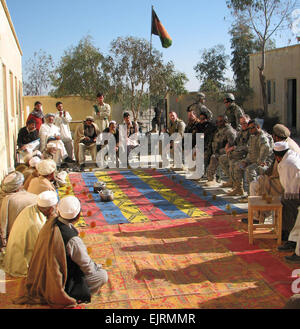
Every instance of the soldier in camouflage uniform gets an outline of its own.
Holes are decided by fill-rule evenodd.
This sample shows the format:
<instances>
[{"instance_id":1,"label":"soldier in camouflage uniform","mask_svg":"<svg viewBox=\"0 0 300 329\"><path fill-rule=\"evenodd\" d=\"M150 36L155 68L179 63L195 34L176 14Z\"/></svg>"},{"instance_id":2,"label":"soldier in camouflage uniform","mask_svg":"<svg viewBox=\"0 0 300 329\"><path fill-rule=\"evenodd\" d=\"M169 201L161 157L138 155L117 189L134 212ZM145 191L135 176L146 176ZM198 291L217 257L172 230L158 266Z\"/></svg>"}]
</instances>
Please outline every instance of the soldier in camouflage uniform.
<instances>
[{"instance_id":1,"label":"soldier in camouflage uniform","mask_svg":"<svg viewBox=\"0 0 300 329\"><path fill-rule=\"evenodd\" d=\"M169 135L172 135L174 133L179 133L183 138L183 136L185 129L186 124L182 120L178 118L177 113L173 112L170 112L169 115L170 121L168 127L168 131Z\"/></svg>"},{"instance_id":2,"label":"soldier in camouflage uniform","mask_svg":"<svg viewBox=\"0 0 300 329\"><path fill-rule=\"evenodd\" d=\"M217 129L216 125L210 121L209 122L206 113L200 113L200 115L199 122L200 120L199 133L204 133L204 162L205 170L208 168L212 151L212 143L214 135Z\"/></svg>"},{"instance_id":3,"label":"soldier in camouflage uniform","mask_svg":"<svg viewBox=\"0 0 300 329\"><path fill-rule=\"evenodd\" d=\"M194 111L190 109L187 110L188 118L188 122L185 128L184 134L185 133L191 133L192 135L192 147L193 149L196 144L196 134L201 132L200 131L201 126L200 121L197 117Z\"/></svg>"},{"instance_id":4,"label":"soldier in camouflage uniform","mask_svg":"<svg viewBox=\"0 0 300 329\"><path fill-rule=\"evenodd\" d=\"M228 122L228 118L224 115L222 115L217 117L216 123L218 128L214 135L212 143L212 153L209 165L207 169L207 177L208 181L205 186L211 186L216 184L215 178L220 156L226 153L225 146L228 144L229 147L233 146L236 138L236 130L232 128Z\"/></svg>"},{"instance_id":5,"label":"soldier in camouflage uniform","mask_svg":"<svg viewBox=\"0 0 300 329\"><path fill-rule=\"evenodd\" d=\"M176 133L180 134L183 139L183 137L186 125L183 120L179 119L177 115L177 113L172 111L173 112L169 112L169 118L170 120L168 126L167 132L170 136L175 133ZM172 139L170 142L170 155L174 160L174 142Z\"/></svg>"},{"instance_id":6,"label":"soldier in camouflage uniform","mask_svg":"<svg viewBox=\"0 0 300 329\"><path fill-rule=\"evenodd\" d=\"M248 128L251 135L249 139L248 146L248 153L245 159L237 162L234 166L233 173L233 190L226 194L230 196L239 195L244 195L243 185L244 171L246 172L246 179L249 186L252 181L257 179L258 175L262 174L267 171L267 170L272 163L274 158L273 151L273 145L274 145L272 137L266 132L261 129L259 123L254 120L250 120L248 124Z\"/></svg>"},{"instance_id":7,"label":"soldier in camouflage uniform","mask_svg":"<svg viewBox=\"0 0 300 329\"><path fill-rule=\"evenodd\" d=\"M245 115L240 118L240 124L242 128L238 133L235 143L236 144L231 147L226 146L226 154L220 156L219 162L221 167L223 171L229 178L228 182L225 183L221 186L222 188L233 187L233 168L235 163L240 160L244 159L247 155L248 150L248 146L247 146L250 135L248 128L248 123L250 119L249 115Z\"/></svg>"},{"instance_id":8,"label":"soldier in camouflage uniform","mask_svg":"<svg viewBox=\"0 0 300 329\"><path fill-rule=\"evenodd\" d=\"M225 97L224 102L226 109L224 114L228 117L229 122L233 128L237 130L237 131L241 130L240 122L240 118L244 115L244 111L235 103L235 98L233 94L229 93L230 94L226 94Z\"/></svg>"},{"instance_id":9,"label":"soldier in camouflage uniform","mask_svg":"<svg viewBox=\"0 0 300 329\"><path fill-rule=\"evenodd\" d=\"M209 110L205 104L204 106L205 100L206 102L206 97L204 93L201 92L197 94L198 98L197 102L188 107L188 110L191 109L194 111L198 119L200 118L200 114L204 112L207 116L208 121L212 121L213 117L213 114L210 109Z\"/></svg>"}]
</instances>

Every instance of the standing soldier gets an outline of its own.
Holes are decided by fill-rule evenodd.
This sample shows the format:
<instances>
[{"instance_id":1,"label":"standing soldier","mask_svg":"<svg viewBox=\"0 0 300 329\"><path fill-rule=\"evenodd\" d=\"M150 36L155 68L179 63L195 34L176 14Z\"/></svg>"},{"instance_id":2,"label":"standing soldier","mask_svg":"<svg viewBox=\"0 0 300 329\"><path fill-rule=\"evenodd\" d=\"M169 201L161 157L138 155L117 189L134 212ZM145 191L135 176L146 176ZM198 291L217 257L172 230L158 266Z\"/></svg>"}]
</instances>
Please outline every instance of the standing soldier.
<instances>
[{"instance_id":1,"label":"standing soldier","mask_svg":"<svg viewBox=\"0 0 300 329\"><path fill-rule=\"evenodd\" d=\"M207 169L207 177L208 181L205 186L211 186L216 184L216 171L218 167L219 161L220 156L226 153L225 148L226 144L230 147L233 146L236 138L236 132L228 122L228 118L224 115L219 115L216 122L218 128L214 136L212 143L212 153L209 165Z\"/></svg>"},{"instance_id":2,"label":"standing soldier","mask_svg":"<svg viewBox=\"0 0 300 329\"><path fill-rule=\"evenodd\" d=\"M244 115L244 111L235 103L235 98L233 94L231 93L229 93L225 95L224 102L226 108L225 113L225 114L228 118L229 122L233 128L237 130L238 132L241 128L240 123L240 118Z\"/></svg>"},{"instance_id":3,"label":"standing soldier","mask_svg":"<svg viewBox=\"0 0 300 329\"><path fill-rule=\"evenodd\" d=\"M213 113L207 107L207 106L203 104L206 102L206 97L204 93L200 92L197 94L198 98L197 101L193 104L188 107L188 110L191 109L194 111L198 119L200 118L200 114L204 112L207 116L208 121L212 121L213 117Z\"/></svg>"},{"instance_id":4,"label":"standing soldier","mask_svg":"<svg viewBox=\"0 0 300 329\"><path fill-rule=\"evenodd\" d=\"M264 174L270 166L274 158L273 153L273 141L272 137L260 128L259 123L254 120L250 120L248 124L248 128L251 135L249 139L248 148L248 153L245 159L239 161L234 165L233 184L233 190L226 194L230 196L240 195L244 195L243 184L244 170L246 173L246 179L249 186L252 181L256 180L259 174Z\"/></svg>"},{"instance_id":5,"label":"standing soldier","mask_svg":"<svg viewBox=\"0 0 300 329\"><path fill-rule=\"evenodd\" d=\"M240 118L240 124L242 128L241 131L238 132L236 140L234 145L230 147L228 146L225 147L226 151L226 154L220 156L219 162L221 167L223 171L229 178L228 182L225 183L221 186L222 188L233 187L233 167L236 162L245 158L247 154L248 150L248 146L247 146L250 135L248 128L248 123L250 119L249 115L245 115Z\"/></svg>"},{"instance_id":6,"label":"standing soldier","mask_svg":"<svg viewBox=\"0 0 300 329\"><path fill-rule=\"evenodd\" d=\"M205 170L207 169L210 161L210 159L212 152L212 143L214 134L217 129L216 125L210 121L208 121L208 118L206 113L200 113L199 122L200 120L199 133L204 133L204 164Z\"/></svg>"}]
</instances>

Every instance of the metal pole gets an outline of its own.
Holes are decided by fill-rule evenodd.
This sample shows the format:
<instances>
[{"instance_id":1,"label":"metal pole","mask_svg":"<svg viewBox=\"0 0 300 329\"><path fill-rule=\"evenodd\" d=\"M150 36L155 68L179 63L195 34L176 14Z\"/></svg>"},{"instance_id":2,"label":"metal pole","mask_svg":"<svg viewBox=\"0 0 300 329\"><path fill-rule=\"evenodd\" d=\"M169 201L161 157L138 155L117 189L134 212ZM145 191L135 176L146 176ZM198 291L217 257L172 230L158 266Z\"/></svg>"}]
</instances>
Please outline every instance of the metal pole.
<instances>
[{"instance_id":1,"label":"metal pole","mask_svg":"<svg viewBox=\"0 0 300 329\"><path fill-rule=\"evenodd\" d=\"M151 68L150 66L149 83L149 110L148 108L149 114L149 131L151 128L151 90L150 92L151 84ZM152 51L152 20L153 4L151 7L151 22L150 39L150 59L151 61Z\"/></svg>"}]
</instances>

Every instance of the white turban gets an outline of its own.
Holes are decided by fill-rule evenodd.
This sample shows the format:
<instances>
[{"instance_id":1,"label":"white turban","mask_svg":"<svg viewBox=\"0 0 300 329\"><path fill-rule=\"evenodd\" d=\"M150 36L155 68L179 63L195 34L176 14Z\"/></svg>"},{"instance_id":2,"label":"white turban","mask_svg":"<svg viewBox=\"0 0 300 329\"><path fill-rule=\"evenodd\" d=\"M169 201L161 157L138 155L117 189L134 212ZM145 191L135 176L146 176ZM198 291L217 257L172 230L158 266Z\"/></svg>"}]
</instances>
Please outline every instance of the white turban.
<instances>
[{"instance_id":1,"label":"white turban","mask_svg":"<svg viewBox=\"0 0 300 329\"><path fill-rule=\"evenodd\" d=\"M60 185L58 186L62 186L66 185L66 179L68 175L69 174L65 171L60 171L62 172L56 173L54 175L55 181Z\"/></svg>"},{"instance_id":2,"label":"white turban","mask_svg":"<svg viewBox=\"0 0 300 329\"><path fill-rule=\"evenodd\" d=\"M37 156L34 156L29 162L30 167L32 167L36 168L36 166L40 161L41 163L41 159Z\"/></svg>"},{"instance_id":3,"label":"white turban","mask_svg":"<svg viewBox=\"0 0 300 329\"><path fill-rule=\"evenodd\" d=\"M57 148L57 145L54 143L49 142L47 145L47 148Z\"/></svg>"},{"instance_id":4,"label":"white turban","mask_svg":"<svg viewBox=\"0 0 300 329\"><path fill-rule=\"evenodd\" d=\"M67 196L63 198L62 198L59 203L58 206L58 210L60 215L63 219L70 220L75 218L80 212L81 208L80 201L74 196Z\"/></svg>"},{"instance_id":5,"label":"white turban","mask_svg":"<svg viewBox=\"0 0 300 329\"><path fill-rule=\"evenodd\" d=\"M46 160L42 160L37 164L36 169L37 169L39 174L43 176L45 176L49 175L55 171L56 169L56 163L52 159L48 159Z\"/></svg>"},{"instance_id":6,"label":"white turban","mask_svg":"<svg viewBox=\"0 0 300 329\"><path fill-rule=\"evenodd\" d=\"M41 158L42 157L42 153L38 150L35 151L31 154L34 156L40 157Z\"/></svg>"},{"instance_id":7,"label":"white turban","mask_svg":"<svg viewBox=\"0 0 300 329\"><path fill-rule=\"evenodd\" d=\"M38 195L37 202L38 206L43 207L51 207L57 204L58 202L58 197L56 192L52 191L44 191Z\"/></svg>"},{"instance_id":8,"label":"white turban","mask_svg":"<svg viewBox=\"0 0 300 329\"><path fill-rule=\"evenodd\" d=\"M1 187L2 191L6 193L11 193L17 191L22 185L24 181L24 175L21 173L17 171L13 172L12 172L5 177L2 182Z\"/></svg>"},{"instance_id":9,"label":"white turban","mask_svg":"<svg viewBox=\"0 0 300 329\"><path fill-rule=\"evenodd\" d=\"M289 146L287 142L282 141L280 142L276 142L274 145L274 151L281 152L279 151L284 151L290 148L289 147Z\"/></svg>"}]
</instances>

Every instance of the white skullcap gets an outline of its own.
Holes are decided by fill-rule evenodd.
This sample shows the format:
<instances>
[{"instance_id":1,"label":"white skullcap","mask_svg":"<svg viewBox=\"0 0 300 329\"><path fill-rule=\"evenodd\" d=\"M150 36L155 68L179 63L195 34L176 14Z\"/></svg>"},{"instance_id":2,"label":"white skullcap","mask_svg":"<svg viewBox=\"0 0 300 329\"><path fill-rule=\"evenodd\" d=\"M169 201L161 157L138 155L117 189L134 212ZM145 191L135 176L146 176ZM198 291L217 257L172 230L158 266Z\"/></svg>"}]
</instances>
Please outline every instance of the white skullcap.
<instances>
[{"instance_id":1,"label":"white skullcap","mask_svg":"<svg viewBox=\"0 0 300 329\"><path fill-rule=\"evenodd\" d=\"M109 122L109 125L113 123L116 124L116 121L113 120Z\"/></svg>"},{"instance_id":2,"label":"white skullcap","mask_svg":"<svg viewBox=\"0 0 300 329\"><path fill-rule=\"evenodd\" d=\"M51 207L57 204L58 202L58 197L56 192L52 191L44 191L38 195L37 202L38 206L43 207Z\"/></svg>"},{"instance_id":3,"label":"white skullcap","mask_svg":"<svg viewBox=\"0 0 300 329\"><path fill-rule=\"evenodd\" d=\"M25 164L28 163L33 156L33 154L31 153L29 153L25 155L23 160Z\"/></svg>"},{"instance_id":4,"label":"white skullcap","mask_svg":"<svg viewBox=\"0 0 300 329\"><path fill-rule=\"evenodd\" d=\"M32 167L36 168L36 166L40 161L41 163L41 159L37 156L34 156L29 162L30 167Z\"/></svg>"},{"instance_id":5,"label":"white skullcap","mask_svg":"<svg viewBox=\"0 0 300 329\"><path fill-rule=\"evenodd\" d=\"M48 159L46 160L42 160L37 164L36 169L37 169L39 174L43 176L45 176L49 175L55 171L56 169L56 163L52 159Z\"/></svg>"},{"instance_id":6,"label":"white skullcap","mask_svg":"<svg viewBox=\"0 0 300 329\"><path fill-rule=\"evenodd\" d=\"M283 141L279 142L276 142L274 145L274 151L281 152L279 151L284 151L290 148L289 147L289 146L287 142Z\"/></svg>"},{"instance_id":7,"label":"white skullcap","mask_svg":"<svg viewBox=\"0 0 300 329\"><path fill-rule=\"evenodd\" d=\"M58 209L60 216L64 219L70 220L75 218L80 212L81 208L80 201L74 196L67 196L63 198L62 198L59 203L58 205Z\"/></svg>"}]
</instances>

